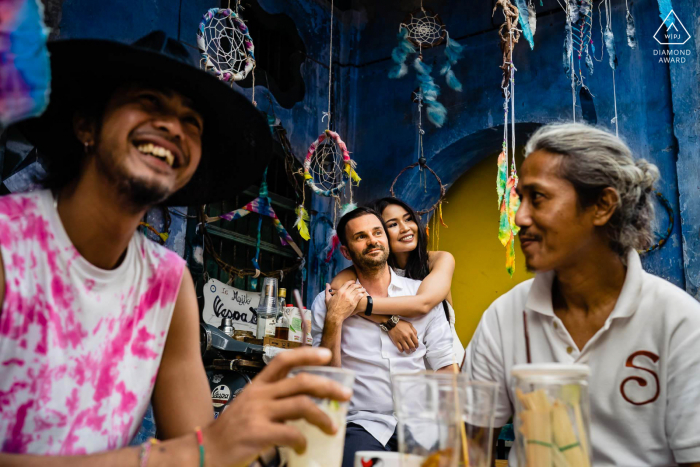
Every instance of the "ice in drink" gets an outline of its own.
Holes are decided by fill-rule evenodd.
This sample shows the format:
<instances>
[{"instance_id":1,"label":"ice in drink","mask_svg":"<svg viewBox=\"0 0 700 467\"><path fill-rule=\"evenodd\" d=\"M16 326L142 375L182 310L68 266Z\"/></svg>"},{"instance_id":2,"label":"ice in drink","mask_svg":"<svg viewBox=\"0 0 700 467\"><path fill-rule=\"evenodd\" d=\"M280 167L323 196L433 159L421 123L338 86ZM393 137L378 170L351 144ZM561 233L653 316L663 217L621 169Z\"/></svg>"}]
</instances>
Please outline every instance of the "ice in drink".
<instances>
[{"instance_id":1,"label":"ice in drink","mask_svg":"<svg viewBox=\"0 0 700 467\"><path fill-rule=\"evenodd\" d=\"M341 467L342 461L345 435L346 417L347 409L346 404L340 404L336 401L324 400L319 404L319 408L335 422L339 428L335 435L328 435L315 426L303 420L290 421L288 424L297 427L305 437L307 441L306 451L300 455L291 449L286 449L287 467Z\"/></svg>"}]
</instances>

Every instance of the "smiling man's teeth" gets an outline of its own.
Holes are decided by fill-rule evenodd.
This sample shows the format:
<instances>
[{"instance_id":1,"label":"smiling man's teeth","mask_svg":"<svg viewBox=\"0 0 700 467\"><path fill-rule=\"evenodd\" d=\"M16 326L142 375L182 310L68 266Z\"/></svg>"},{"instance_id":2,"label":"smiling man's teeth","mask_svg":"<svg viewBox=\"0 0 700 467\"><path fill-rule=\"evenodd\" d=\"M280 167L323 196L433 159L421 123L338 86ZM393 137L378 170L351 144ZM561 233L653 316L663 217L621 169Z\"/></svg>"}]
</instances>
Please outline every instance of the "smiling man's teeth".
<instances>
[{"instance_id":1,"label":"smiling man's teeth","mask_svg":"<svg viewBox=\"0 0 700 467\"><path fill-rule=\"evenodd\" d=\"M165 148L150 143L137 146L137 150L141 153L154 156L163 160L170 166L172 167L174 162L174 156L171 151Z\"/></svg>"}]
</instances>

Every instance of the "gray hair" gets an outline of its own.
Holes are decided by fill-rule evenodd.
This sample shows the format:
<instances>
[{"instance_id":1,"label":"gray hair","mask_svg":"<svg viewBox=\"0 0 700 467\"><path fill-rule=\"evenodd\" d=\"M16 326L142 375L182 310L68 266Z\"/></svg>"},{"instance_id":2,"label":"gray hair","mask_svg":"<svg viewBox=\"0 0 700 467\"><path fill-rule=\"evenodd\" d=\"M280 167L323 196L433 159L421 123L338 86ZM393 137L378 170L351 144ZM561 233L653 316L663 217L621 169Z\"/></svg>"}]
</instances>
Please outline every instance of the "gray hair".
<instances>
[{"instance_id":1,"label":"gray hair","mask_svg":"<svg viewBox=\"0 0 700 467\"><path fill-rule=\"evenodd\" d=\"M560 176L572 183L576 191L580 206L586 207L595 203L604 189L609 187L615 189L620 197L617 208L606 226L611 248L623 257L629 248L640 250L650 247L653 238L652 223L654 219L653 186L659 175L657 167L643 159L634 160L631 151L624 141L607 131L584 124L573 123L547 125L537 130L528 141L525 148L525 157L536 151L544 151L563 156L560 168Z\"/></svg>"}]
</instances>

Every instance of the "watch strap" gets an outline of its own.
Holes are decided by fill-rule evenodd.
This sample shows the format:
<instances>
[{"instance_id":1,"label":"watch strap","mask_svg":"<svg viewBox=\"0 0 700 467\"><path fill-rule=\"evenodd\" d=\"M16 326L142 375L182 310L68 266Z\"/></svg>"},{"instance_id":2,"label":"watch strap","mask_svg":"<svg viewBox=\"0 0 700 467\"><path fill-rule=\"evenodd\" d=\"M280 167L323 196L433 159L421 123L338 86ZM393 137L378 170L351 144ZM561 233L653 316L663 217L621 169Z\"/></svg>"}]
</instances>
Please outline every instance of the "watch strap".
<instances>
[{"instance_id":1,"label":"watch strap","mask_svg":"<svg viewBox=\"0 0 700 467\"><path fill-rule=\"evenodd\" d=\"M373 304L373 300L371 296L369 295L367 295L367 304L365 312L364 311L365 316L371 316L372 314Z\"/></svg>"},{"instance_id":2,"label":"watch strap","mask_svg":"<svg viewBox=\"0 0 700 467\"><path fill-rule=\"evenodd\" d=\"M380 324L380 328L385 331L388 332L392 330L397 324L399 320L399 316L394 315L384 323Z\"/></svg>"}]
</instances>

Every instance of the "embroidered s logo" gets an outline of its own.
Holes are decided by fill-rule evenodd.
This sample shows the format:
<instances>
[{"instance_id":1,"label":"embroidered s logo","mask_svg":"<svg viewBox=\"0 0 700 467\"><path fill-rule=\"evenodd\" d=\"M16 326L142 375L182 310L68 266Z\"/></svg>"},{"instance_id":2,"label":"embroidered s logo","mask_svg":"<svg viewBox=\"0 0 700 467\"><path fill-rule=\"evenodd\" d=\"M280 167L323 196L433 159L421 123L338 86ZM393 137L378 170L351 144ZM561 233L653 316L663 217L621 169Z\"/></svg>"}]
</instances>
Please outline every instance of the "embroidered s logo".
<instances>
[{"instance_id":1,"label":"embroidered s logo","mask_svg":"<svg viewBox=\"0 0 700 467\"><path fill-rule=\"evenodd\" d=\"M631 404L639 406L652 403L658 399L660 392L660 386L657 373L646 368L638 366L634 364L634 359L639 356L646 357L654 363L658 362L660 358L659 356L651 352L642 350L635 352L628 357L625 366L630 368L634 368L649 373L654 378L656 390L653 396L649 399L642 401L634 401L628 397L625 390L625 386L632 381L642 387L646 387L648 383L647 379L637 376L631 376L623 380L620 386L620 391L624 399Z\"/></svg>"}]
</instances>

